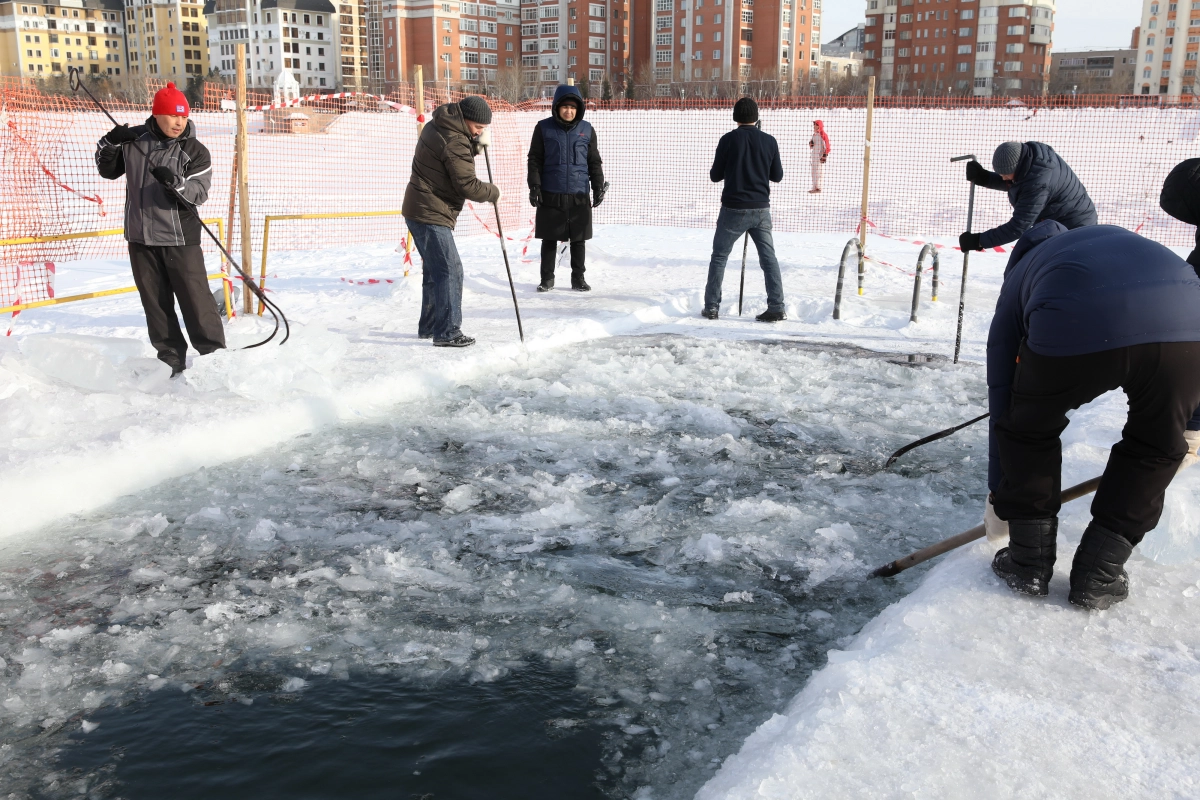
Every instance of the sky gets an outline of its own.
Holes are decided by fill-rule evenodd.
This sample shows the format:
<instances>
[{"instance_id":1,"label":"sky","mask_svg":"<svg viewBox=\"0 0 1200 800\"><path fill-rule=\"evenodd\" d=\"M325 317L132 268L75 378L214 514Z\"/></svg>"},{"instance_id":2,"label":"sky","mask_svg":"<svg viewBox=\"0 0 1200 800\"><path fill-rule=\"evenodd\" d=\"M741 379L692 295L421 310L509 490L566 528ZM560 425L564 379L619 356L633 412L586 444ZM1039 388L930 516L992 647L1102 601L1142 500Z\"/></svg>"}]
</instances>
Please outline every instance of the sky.
<instances>
[{"instance_id":1,"label":"sky","mask_svg":"<svg viewBox=\"0 0 1200 800\"><path fill-rule=\"evenodd\" d=\"M1140 22L1141 0L1058 0L1053 45L1055 50L1072 50L1093 47L1129 47L1132 29ZM822 23L822 41L832 40L864 19L866 4L864 0L825 0Z\"/></svg>"}]
</instances>

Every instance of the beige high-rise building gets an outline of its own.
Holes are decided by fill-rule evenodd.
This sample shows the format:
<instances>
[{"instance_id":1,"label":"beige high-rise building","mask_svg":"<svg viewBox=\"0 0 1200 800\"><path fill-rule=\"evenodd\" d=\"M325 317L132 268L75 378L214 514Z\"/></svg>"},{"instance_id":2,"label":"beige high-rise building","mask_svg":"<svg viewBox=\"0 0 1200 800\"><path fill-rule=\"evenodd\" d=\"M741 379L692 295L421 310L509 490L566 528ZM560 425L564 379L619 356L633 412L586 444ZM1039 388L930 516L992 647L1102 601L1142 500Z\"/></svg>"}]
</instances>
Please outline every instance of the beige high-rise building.
<instances>
[{"instance_id":1,"label":"beige high-rise building","mask_svg":"<svg viewBox=\"0 0 1200 800\"><path fill-rule=\"evenodd\" d=\"M1146 95L1164 95L1170 97L1195 96L1197 59L1200 48L1200 2L1168 2L1164 0L1143 0L1140 28L1135 32L1137 52L1137 69L1135 75L1135 93Z\"/></svg>"},{"instance_id":2,"label":"beige high-rise building","mask_svg":"<svg viewBox=\"0 0 1200 800\"><path fill-rule=\"evenodd\" d=\"M189 0L126 0L125 15L125 32L129 63L129 71L134 77L173 81L181 89L186 87L192 79L208 74L209 68L207 21L202 11L203 3Z\"/></svg>"},{"instance_id":3,"label":"beige high-rise building","mask_svg":"<svg viewBox=\"0 0 1200 800\"><path fill-rule=\"evenodd\" d=\"M114 88L123 88L128 75L124 37L121 0L53 0L34 4L13 1L0 3L0 73L6 76L19 76L43 79L66 76L70 67L77 67L92 79L103 77L111 81Z\"/></svg>"}]
</instances>

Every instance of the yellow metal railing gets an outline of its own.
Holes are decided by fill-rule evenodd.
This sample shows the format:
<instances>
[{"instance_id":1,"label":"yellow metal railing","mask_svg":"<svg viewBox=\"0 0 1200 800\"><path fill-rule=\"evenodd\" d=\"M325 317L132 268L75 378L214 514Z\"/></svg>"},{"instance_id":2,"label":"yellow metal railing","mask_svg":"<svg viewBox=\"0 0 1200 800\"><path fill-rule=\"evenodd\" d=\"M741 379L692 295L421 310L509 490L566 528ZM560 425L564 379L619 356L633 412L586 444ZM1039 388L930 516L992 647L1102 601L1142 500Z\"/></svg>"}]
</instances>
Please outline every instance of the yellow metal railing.
<instances>
[{"instance_id":1,"label":"yellow metal railing","mask_svg":"<svg viewBox=\"0 0 1200 800\"><path fill-rule=\"evenodd\" d=\"M138 291L136 286L113 289L55 298L4 307L0 307L0 314L21 312L30 309ZM124 228L99 231L34 237L20 237L0 240L0 247L53 242L124 234ZM223 219L208 219L204 223L217 225L219 237L223 231ZM224 283L226 310L228 315L230 308L229 285ZM209 281L227 278L227 273L208 274Z\"/></svg>"},{"instance_id":2,"label":"yellow metal railing","mask_svg":"<svg viewBox=\"0 0 1200 800\"><path fill-rule=\"evenodd\" d=\"M264 217L264 223L260 277L259 286L264 289L266 280L270 225L272 221L315 219L325 219L394 216L403 216L400 210L389 210L387 211L374 211L294 214L278 215L268 215ZM263 303L260 298L257 313L261 316L264 311ZM407 247L411 247L410 241Z\"/></svg>"}]
</instances>

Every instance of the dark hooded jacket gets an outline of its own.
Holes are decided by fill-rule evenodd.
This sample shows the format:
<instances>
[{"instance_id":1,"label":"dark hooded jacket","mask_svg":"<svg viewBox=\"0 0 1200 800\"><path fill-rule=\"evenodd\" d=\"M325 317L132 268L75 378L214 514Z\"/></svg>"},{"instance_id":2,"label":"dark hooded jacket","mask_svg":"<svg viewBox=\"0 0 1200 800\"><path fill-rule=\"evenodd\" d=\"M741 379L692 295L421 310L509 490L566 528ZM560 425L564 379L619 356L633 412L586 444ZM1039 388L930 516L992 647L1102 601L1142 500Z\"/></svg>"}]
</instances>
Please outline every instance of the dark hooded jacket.
<instances>
[{"instance_id":1,"label":"dark hooded jacket","mask_svg":"<svg viewBox=\"0 0 1200 800\"><path fill-rule=\"evenodd\" d=\"M405 218L423 223L453 228L466 200L481 203L490 203L499 200L500 192L498 186L478 180L475 170L475 146L457 103L441 105L434 112L430 123L424 127L415 149L410 178L403 201L402 212Z\"/></svg>"},{"instance_id":2,"label":"dark hooded jacket","mask_svg":"<svg viewBox=\"0 0 1200 800\"><path fill-rule=\"evenodd\" d=\"M1070 229L1097 224L1096 209L1082 184L1066 162L1048 145L1034 141L1024 143L1010 186L995 172L988 172L982 186L1007 192L1014 213L1007 223L980 234L980 247L985 248L996 247L1018 239L1035 224L1044 220L1053 220Z\"/></svg>"},{"instance_id":3,"label":"dark hooded jacket","mask_svg":"<svg viewBox=\"0 0 1200 800\"><path fill-rule=\"evenodd\" d=\"M604 178L595 129L583 119L586 105L577 87L562 85L555 90L551 116L538 122L533 134L527 160L527 176L529 188L541 192L541 202L537 209L535 223L535 237L559 241L584 241L593 237L590 188L593 193L604 185ZM572 123L564 123L557 115L561 103L574 101L579 109Z\"/></svg>"},{"instance_id":4,"label":"dark hooded jacket","mask_svg":"<svg viewBox=\"0 0 1200 800\"><path fill-rule=\"evenodd\" d=\"M1187 224L1200 226L1200 163L1200 157L1182 161L1170 172L1164 183L1160 198L1160 207L1169 215ZM1196 247L1189 255L1187 260L1200 274L1200 227L1196 231Z\"/></svg>"},{"instance_id":5,"label":"dark hooded jacket","mask_svg":"<svg viewBox=\"0 0 1200 800\"><path fill-rule=\"evenodd\" d=\"M987 342L987 376L990 416L993 421L1008 409L1021 342L1038 355L1057 357L1081 355L1147 343L1200 341L1200 279L1190 265L1164 246L1115 225L1090 226L1070 231L1056 221L1044 221L1032 227L1016 244L1007 266ZM989 465L989 486L994 490L1002 476L993 440Z\"/></svg>"},{"instance_id":6,"label":"dark hooded jacket","mask_svg":"<svg viewBox=\"0 0 1200 800\"><path fill-rule=\"evenodd\" d=\"M138 138L134 141L113 146L103 137L98 143L95 159L99 175L110 180L126 175L126 190L124 232L127 241L150 246L174 246L199 245L201 241L200 217L193 208L184 208L172 190L162 185L150 172L154 167L168 166L181 180L174 190L195 207L206 202L211 182L211 157L208 149L195 138L195 126L190 119L181 135L173 139L166 138L152 115L144 125L130 129Z\"/></svg>"}]
</instances>

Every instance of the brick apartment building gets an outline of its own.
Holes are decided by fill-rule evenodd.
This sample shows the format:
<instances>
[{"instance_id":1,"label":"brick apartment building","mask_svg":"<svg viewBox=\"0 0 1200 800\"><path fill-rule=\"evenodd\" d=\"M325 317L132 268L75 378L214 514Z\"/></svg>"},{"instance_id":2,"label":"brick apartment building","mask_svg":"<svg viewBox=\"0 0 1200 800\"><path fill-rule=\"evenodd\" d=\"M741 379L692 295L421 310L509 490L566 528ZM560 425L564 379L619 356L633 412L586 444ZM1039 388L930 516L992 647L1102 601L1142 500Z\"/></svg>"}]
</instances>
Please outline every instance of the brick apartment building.
<instances>
[{"instance_id":1,"label":"brick apartment building","mask_svg":"<svg viewBox=\"0 0 1200 800\"><path fill-rule=\"evenodd\" d=\"M1173 98L1196 95L1197 50L1200 50L1200 2L1167 2L1163 0L1143 0L1141 23L1134 33L1137 50L1137 71L1135 77L1135 93L1149 95L1165 95Z\"/></svg>"},{"instance_id":2,"label":"brick apartment building","mask_svg":"<svg viewBox=\"0 0 1200 800\"><path fill-rule=\"evenodd\" d=\"M946 94L984 96L1015 96L1044 93L1047 89L1055 8L1054 0L867 0L864 42L864 70L877 76L880 95Z\"/></svg>"}]
</instances>

